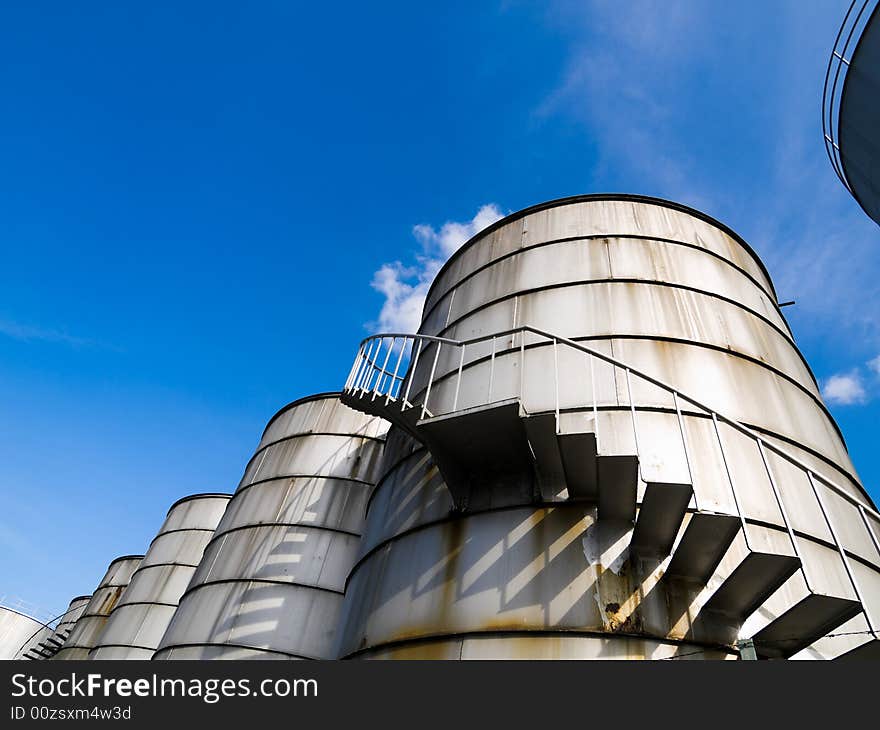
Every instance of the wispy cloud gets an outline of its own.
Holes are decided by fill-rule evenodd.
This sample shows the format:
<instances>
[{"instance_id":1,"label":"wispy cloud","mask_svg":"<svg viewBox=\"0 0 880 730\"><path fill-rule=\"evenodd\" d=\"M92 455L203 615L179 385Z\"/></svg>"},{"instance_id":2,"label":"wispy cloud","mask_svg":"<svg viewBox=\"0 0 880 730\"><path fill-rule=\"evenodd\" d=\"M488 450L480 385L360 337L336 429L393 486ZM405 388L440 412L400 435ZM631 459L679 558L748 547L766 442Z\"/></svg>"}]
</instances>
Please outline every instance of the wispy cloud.
<instances>
[{"instance_id":1,"label":"wispy cloud","mask_svg":"<svg viewBox=\"0 0 880 730\"><path fill-rule=\"evenodd\" d=\"M822 395L828 403L835 405L854 405L867 403L871 399L880 386L880 354L864 363L864 367L856 367L846 372L832 375L822 383Z\"/></svg>"},{"instance_id":2,"label":"wispy cloud","mask_svg":"<svg viewBox=\"0 0 880 730\"><path fill-rule=\"evenodd\" d=\"M801 1L782 0L759 12L767 26L757 35L747 9L692 0L631 0L624 11L613 0L555 0L548 5L547 23L556 29L567 48L567 60L555 83L533 109L538 124L555 118L582 124L595 142L597 158L591 181L597 191L627 186L627 192L645 192L692 205L724 220L751 242L767 263L781 296L798 300L797 315L811 334L822 333L863 356L863 348L880 344L880 309L864 305L880 298L880 251L877 230L836 179L825 156L819 119L822 81L834 30L826 22L838 12L830 1L806 8Z\"/></svg>"},{"instance_id":3,"label":"wispy cloud","mask_svg":"<svg viewBox=\"0 0 880 730\"><path fill-rule=\"evenodd\" d=\"M0 334L24 342L34 342L38 341L63 344L74 347L90 346L96 344L91 340L70 335L65 332L56 329L37 327L0 318Z\"/></svg>"},{"instance_id":4,"label":"wispy cloud","mask_svg":"<svg viewBox=\"0 0 880 730\"><path fill-rule=\"evenodd\" d=\"M426 224L420 224L413 227L413 235L421 246L421 250L413 253L414 263L407 265L399 261L384 264L374 274L370 285L383 295L385 299L377 320L368 324L367 328L375 332L391 332L412 333L418 329L427 292L436 274L450 255L472 236L503 217L501 210L494 204L487 204L480 207L472 220L463 222L447 221L438 229Z\"/></svg>"},{"instance_id":5,"label":"wispy cloud","mask_svg":"<svg viewBox=\"0 0 880 730\"><path fill-rule=\"evenodd\" d=\"M860 373L856 370L848 373L833 375L822 384L822 395L828 403L839 405L847 405L860 404L867 401L867 394Z\"/></svg>"}]
</instances>

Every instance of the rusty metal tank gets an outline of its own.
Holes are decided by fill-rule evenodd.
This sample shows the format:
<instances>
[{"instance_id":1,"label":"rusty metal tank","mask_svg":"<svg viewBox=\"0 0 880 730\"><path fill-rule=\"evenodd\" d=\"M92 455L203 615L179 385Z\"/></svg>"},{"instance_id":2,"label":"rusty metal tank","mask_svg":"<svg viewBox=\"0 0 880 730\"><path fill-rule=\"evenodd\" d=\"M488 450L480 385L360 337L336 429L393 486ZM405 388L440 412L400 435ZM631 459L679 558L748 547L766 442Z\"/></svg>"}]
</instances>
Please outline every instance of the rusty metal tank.
<instances>
[{"instance_id":1,"label":"rusty metal tank","mask_svg":"<svg viewBox=\"0 0 880 730\"><path fill-rule=\"evenodd\" d=\"M880 611L880 517L854 471L842 436L782 313L769 274L752 248L735 232L705 214L669 201L630 195L591 195L552 201L510 215L469 240L440 270L428 294L419 334L387 333L364 340L343 390L343 403L392 422L378 483L370 502L359 555L348 579L336 654L352 658L736 658L741 656L825 658L875 651Z\"/></svg>"},{"instance_id":2,"label":"rusty metal tank","mask_svg":"<svg viewBox=\"0 0 880 730\"><path fill-rule=\"evenodd\" d=\"M335 392L302 398L281 409L270 421L236 491L154 656L158 659L302 659L331 657L345 580L357 553L367 499L373 486L388 424L341 405Z\"/></svg>"},{"instance_id":3,"label":"rusty metal tank","mask_svg":"<svg viewBox=\"0 0 880 730\"><path fill-rule=\"evenodd\" d=\"M186 589L225 510L231 495L211 493L190 495L179 500L172 505L161 528L151 543L143 559L132 576L128 586L108 618L100 637L88 656L92 659L151 659L177 608L181 597Z\"/></svg>"},{"instance_id":4,"label":"rusty metal tank","mask_svg":"<svg viewBox=\"0 0 880 730\"><path fill-rule=\"evenodd\" d=\"M52 658L56 660L81 660L89 658L89 653L100 638L110 614L119 601L144 555L129 555L118 557L112 561L94 593L89 599L61 648Z\"/></svg>"}]
</instances>

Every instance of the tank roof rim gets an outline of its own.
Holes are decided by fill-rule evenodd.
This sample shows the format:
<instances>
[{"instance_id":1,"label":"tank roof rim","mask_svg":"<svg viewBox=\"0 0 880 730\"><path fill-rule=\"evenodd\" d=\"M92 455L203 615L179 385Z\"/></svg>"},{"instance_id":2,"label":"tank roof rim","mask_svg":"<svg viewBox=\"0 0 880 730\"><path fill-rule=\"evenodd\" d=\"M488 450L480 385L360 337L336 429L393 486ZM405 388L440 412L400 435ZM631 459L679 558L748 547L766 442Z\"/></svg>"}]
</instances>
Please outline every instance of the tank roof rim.
<instances>
[{"instance_id":1,"label":"tank roof rim","mask_svg":"<svg viewBox=\"0 0 880 730\"><path fill-rule=\"evenodd\" d=\"M331 391L318 393L301 397L295 400L290 402L278 410L268 421L262 433L261 438L265 435L272 423L285 412L297 406L308 402L329 399L339 399L342 394L338 391Z\"/></svg>"},{"instance_id":2,"label":"tank roof rim","mask_svg":"<svg viewBox=\"0 0 880 730\"><path fill-rule=\"evenodd\" d=\"M707 213L687 205L663 198L631 193L588 193L556 198L529 206L513 212L486 227L467 240L450 256L436 274L428 290L426 300L430 298L439 279L450 267L451 263L478 240L504 226L528 215L562 206L590 202L616 201L641 203L663 207L690 215L715 227L733 239L755 260L768 282L774 298L778 300L778 295L767 268L755 251L739 234L727 225Z\"/></svg>"},{"instance_id":3,"label":"tank roof rim","mask_svg":"<svg viewBox=\"0 0 880 730\"><path fill-rule=\"evenodd\" d=\"M178 506L183 503L199 499L220 498L226 498L227 500L231 499L232 495L231 493L209 493L197 493L184 496L175 501L167 510L166 517Z\"/></svg>"}]
</instances>

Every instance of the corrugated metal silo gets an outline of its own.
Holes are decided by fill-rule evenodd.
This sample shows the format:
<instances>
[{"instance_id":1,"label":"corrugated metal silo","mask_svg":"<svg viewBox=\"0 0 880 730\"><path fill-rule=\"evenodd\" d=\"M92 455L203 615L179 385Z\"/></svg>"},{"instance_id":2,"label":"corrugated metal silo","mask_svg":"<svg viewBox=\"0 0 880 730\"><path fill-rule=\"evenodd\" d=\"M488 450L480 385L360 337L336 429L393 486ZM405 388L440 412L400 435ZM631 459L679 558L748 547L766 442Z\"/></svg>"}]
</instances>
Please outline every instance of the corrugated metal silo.
<instances>
[{"instance_id":1,"label":"corrugated metal silo","mask_svg":"<svg viewBox=\"0 0 880 730\"><path fill-rule=\"evenodd\" d=\"M343 402L393 421L359 556L348 581L338 652L343 657L514 658L596 658L737 657L739 642L752 639L761 657L832 657L874 642L880 615L880 520L847 455L845 444L781 312L769 275L753 250L730 229L698 211L666 201L627 195L596 195L552 201L508 216L466 243L440 271L429 292L418 337L379 336L365 340L345 387Z\"/></svg>"},{"instance_id":2,"label":"corrugated metal silo","mask_svg":"<svg viewBox=\"0 0 880 730\"><path fill-rule=\"evenodd\" d=\"M367 498L372 487L388 424L343 406L335 393L307 397L290 404L271 419L236 491L155 655L156 659L226 658L233 659L330 658L346 576L356 556Z\"/></svg>"},{"instance_id":3,"label":"corrugated metal silo","mask_svg":"<svg viewBox=\"0 0 880 730\"><path fill-rule=\"evenodd\" d=\"M112 561L94 593L89 599L63 645L53 658L59 660L75 660L88 659L90 651L100 638L110 614L124 592L144 555L120 556Z\"/></svg>"},{"instance_id":4,"label":"corrugated metal silo","mask_svg":"<svg viewBox=\"0 0 880 730\"><path fill-rule=\"evenodd\" d=\"M89 655L93 659L151 659L177 608L181 597L186 589L221 518L231 496L227 494L196 494L177 501L169 510L164 522L111 614L99 639Z\"/></svg>"},{"instance_id":5,"label":"corrugated metal silo","mask_svg":"<svg viewBox=\"0 0 880 730\"><path fill-rule=\"evenodd\" d=\"M47 628L43 622L9 607L0 605L0 659L11 659L20 658L23 650L29 649L35 640L42 637Z\"/></svg>"},{"instance_id":6,"label":"corrugated metal silo","mask_svg":"<svg viewBox=\"0 0 880 730\"><path fill-rule=\"evenodd\" d=\"M32 638L20 652L22 659L39 660L51 659L61 647L90 599L90 596L77 596L71 600L65 612Z\"/></svg>"}]
</instances>

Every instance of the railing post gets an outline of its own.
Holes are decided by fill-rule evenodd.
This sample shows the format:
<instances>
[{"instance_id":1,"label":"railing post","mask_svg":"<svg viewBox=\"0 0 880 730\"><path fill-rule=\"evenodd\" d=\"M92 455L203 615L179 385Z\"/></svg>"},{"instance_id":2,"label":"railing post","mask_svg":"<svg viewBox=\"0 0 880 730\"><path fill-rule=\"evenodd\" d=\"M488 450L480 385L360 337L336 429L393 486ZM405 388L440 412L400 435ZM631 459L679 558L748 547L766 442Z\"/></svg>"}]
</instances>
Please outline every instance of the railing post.
<instances>
[{"instance_id":1,"label":"railing post","mask_svg":"<svg viewBox=\"0 0 880 730\"><path fill-rule=\"evenodd\" d=\"M363 348L363 344L361 344L358 349L354 362L345 383L343 390L347 392L350 388L356 372L360 364Z\"/></svg>"},{"instance_id":2,"label":"railing post","mask_svg":"<svg viewBox=\"0 0 880 730\"><path fill-rule=\"evenodd\" d=\"M377 393L380 389L380 385L384 377L388 374L387 367L391 354L393 348L394 338L392 338L392 341L387 350L380 375L373 390L372 400L375 400ZM382 338L383 342L388 338ZM381 351L381 344L380 349Z\"/></svg>"},{"instance_id":3,"label":"railing post","mask_svg":"<svg viewBox=\"0 0 880 730\"><path fill-rule=\"evenodd\" d=\"M736 510L740 520L746 548L751 551L751 549L746 522L741 507L725 453L719 427L716 413L712 411L711 416L716 437L718 442L723 465L731 490Z\"/></svg>"},{"instance_id":4,"label":"railing post","mask_svg":"<svg viewBox=\"0 0 880 730\"><path fill-rule=\"evenodd\" d=\"M427 411L428 404L436 368L440 351L442 344L438 341L436 344L436 348L425 396L423 403L420 417L423 419Z\"/></svg>"},{"instance_id":5,"label":"railing post","mask_svg":"<svg viewBox=\"0 0 880 730\"><path fill-rule=\"evenodd\" d=\"M408 338L403 336L399 355L396 364L392 378L392 381L389 387L387 396L386 397L386 406L392 397L396 398L396 394L393 392L397 382L398 374L399 370L407 344ZM392 344L392 348L393 348L396 337Z\"/></svg>"},{"instance_id":6,"label":"railing post","mask_svg":"<svg viewBox=\"0 0 880 730\"><path fill-rule=\"evenodd\" d=\"M589 360L591 387L593 402L594 430L596 441L597 453L601 453L600 436L600 428L598 414L598 394L596 388L594 357L592 353L588 353Z\"/></svg>"},{"instance_id":7,"label":"railing post","mask_svg":"<svg viewBox=\"0 0 880 730\"><path fill-rule=\"evenodd\" d=\"M677 391L672 390L672 395L682 441L689 481L692 487L692 491L695 509L699 512L699 505L696 488L694 480L690 451Z\"/></svg>"},{"instance_id":8,"label":"railing post","mask_svg":"<svg viewBox=\"0 0 880 730\"><path fill-rule=\"evenodd\" d=\"M880 557L880 543L870 524L866 513L864 509L861 505L857 505L865 526L872 542L875 548L878 553L878 557Z\"/></svg>"},{"instance_id":9,"label":"railing post","mask_svg":"<svg viewBox=\"0 0 880 730\"><path fill-rule=\"evenodd\" d=\"M795 555L800 560L801 566L801 570L808 592L813 593L809 579L806 570L806 566L798 547L792 526L783 502L782 496L775 479L765 452L762 441L759 439L756 441L764 467L766 472L777 503L784 521Z\"/></svg>"},{"instance_id":10,"label":"railing post","mask_svg":"<svg viewBox=\"0 0 880 730\"><path fill-rule=\"evenodd\" d=\"M462 374L465 351L466 345L462 344L460 347L460 360L457 373L456 386L452 411L454 412L457 410Z\"/></svg>"},{"instance_id":11,"label":"railing post","mask_svg":"<svg viewBox=\"0 0 880 730\"><path fill-rule=\"evenodd\" d=\"M632 425L634 436L634 444L637 458L639 456L639 471L641 472L641 456L639 444L636 414L631 385L631 374L629 368L625 368L625 378L630 409Z\"/></svg>"},{"instance_id":12,"label":"railing post","mask_svg":"<svg viewBox=\"0 0 880 730\"><path fill-rule=\"evenodd\" d=\"M364 366L359 375L356 389L365 392L365 378L368 382L370 370L370 357L375 343L375 339L371 339L364 355Z\"/></svg>"},{"instance_id":13,"label":"railing post","mask_svg":"<svg viewBox=\"0 0 880 730\"><path fill-rule=\"evenodd\" d=\"M487 404L492 402L492 393L494 377L496 346L496 338L493 334L492 341L492 346L490 360L490 369L487 400Z\"/></svg>"},{"instance_id":14,"label":"railing post","mask_svg":"<svg viewBox=\"0 0 880 730\"><path fill-rule=\"evenodd\" d=\"M560 410L559 387L558 356L558 341L554 336L553 341L554 371L555 406L555 425L556 433L559 434L560 430Z\"/></svg>"},{"instance_id":15,"label":"railing post","mask_svg":"<svg viewBox=\"0 0 880 730\"><path fill-rule=\"evenodd\" d=\"M816 485L813 473L808 470L807 473L808 479L821 511L832 537L840 555L846 571L864 615L869 629L877 639L877 632L866 606L854 574L852 571L848 558L841 542L833 525L823 500Z\"/></svg>"},{"instance_id":16,"label":"railing post","mask_svg":"<svg viewBox=\"0 0 880 730\"><path fill-rule=\"evenodd\" d=\"M410 391L417 366L423 343L422 339L418 337L418 345L415 356L411 364L409 377L401 408L402 411L407 407Z\"/></svg>"}]
</instances>

